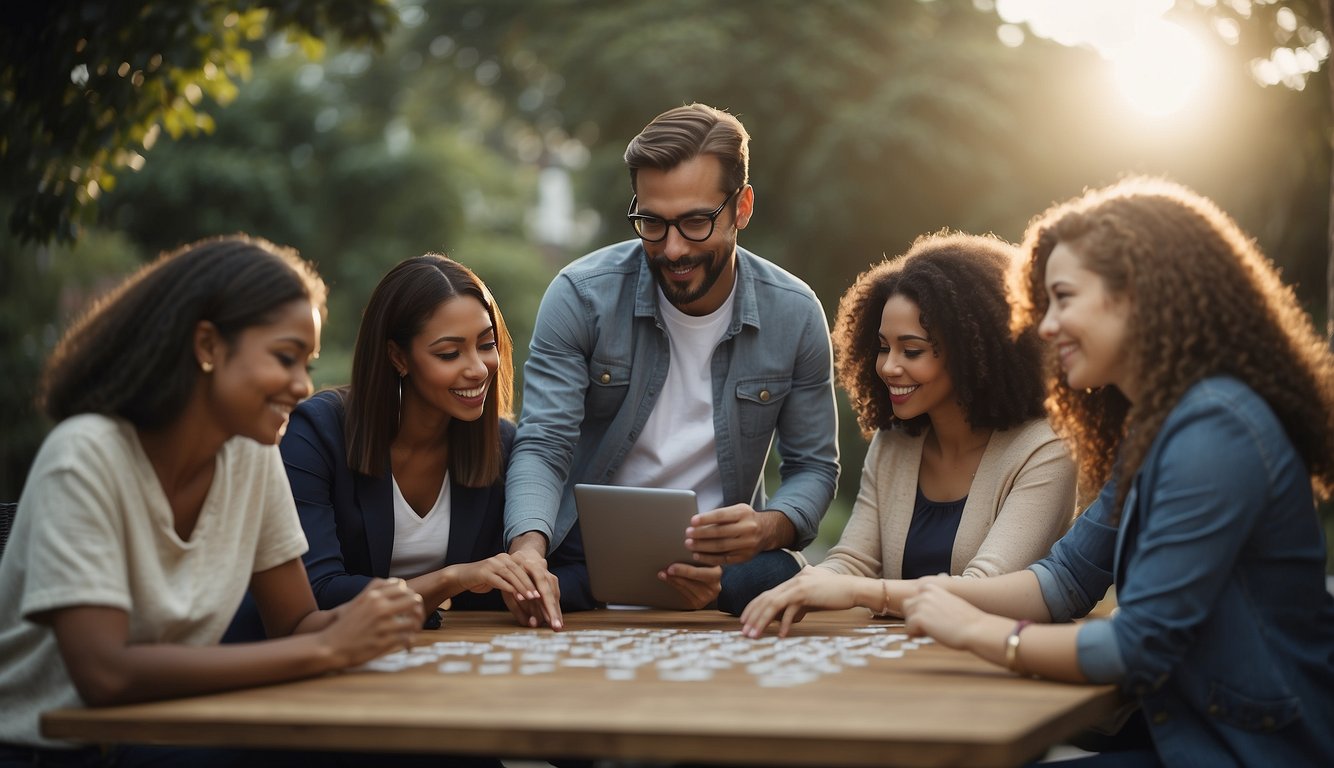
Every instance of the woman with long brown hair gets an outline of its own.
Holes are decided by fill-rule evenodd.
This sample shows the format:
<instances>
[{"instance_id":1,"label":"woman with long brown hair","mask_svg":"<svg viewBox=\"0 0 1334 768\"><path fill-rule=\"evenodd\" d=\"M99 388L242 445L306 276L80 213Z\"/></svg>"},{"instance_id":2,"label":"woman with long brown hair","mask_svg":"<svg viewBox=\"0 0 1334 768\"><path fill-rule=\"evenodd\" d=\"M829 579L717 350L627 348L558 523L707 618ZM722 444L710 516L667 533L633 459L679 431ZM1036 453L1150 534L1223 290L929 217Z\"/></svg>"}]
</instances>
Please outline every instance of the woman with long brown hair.
<instances>
[{"instance_id":1,"label":"woman with long brown hair","mask_svg":"<svg viewBox=\"0 0 1334 768\"><path fill-rule=\"evenodd\" d=\"M1163 180L1131 179L1050 209L1030 225L1024 247L1029 256L1019 292L1017 322L1036 327L1055 352L1047 402L1054 424L1072 445L1083 480L1103 487L1098 498L1045 559L1021 572L975 583L926 579L902 602L910 633L966 650L1020 673L1076 682L1116 683L1136 702L1149 740L1114 758L1120 765L1324 765L1334 746L1334 600L1324 586L1326 554L1312 496L1334 491L1334 356L1270 264L1232 219L1199 194ZM1061 623L1084 616L1114 583L1119 609L1108 619Z\"/></svg>"},{"instance_id":2,"label":"woman with long brown hair","mask_svg":"<svg viewBox=\"0 0 1334 768\"><path fill-rule=\"evenodd\" d=\"M437 253L400 261L377 284L364 311L355 346L351 385L319 393L297 408L280 447L310 549L304 560L317 599L323 607L345 603L374 577L402 577L426 605L425 629L440 627L441 608L501 610L528 601L555 607L563 592L576 596L586 592L586 576L577 556L561 550L552 553L550 573L530 574L503 547L504 472L515 433L510 417L513 383L512 344L502 313L485 284L465 265ZM253 611L242 610L228 635L229 640L246 639L262 631Z\"/></svg>"}]
</instances>

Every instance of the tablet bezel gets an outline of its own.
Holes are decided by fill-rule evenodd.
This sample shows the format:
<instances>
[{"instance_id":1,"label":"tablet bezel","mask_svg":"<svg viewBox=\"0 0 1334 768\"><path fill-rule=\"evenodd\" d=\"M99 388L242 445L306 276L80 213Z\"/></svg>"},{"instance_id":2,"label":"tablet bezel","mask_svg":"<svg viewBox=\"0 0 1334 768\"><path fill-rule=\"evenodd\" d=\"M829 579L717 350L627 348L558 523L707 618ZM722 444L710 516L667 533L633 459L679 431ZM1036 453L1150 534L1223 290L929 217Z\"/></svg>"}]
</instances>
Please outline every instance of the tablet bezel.
<instances>
[{"instance_id":1,"label":"tablet bezel","mask_svg":"<svg viewBox=\"0 0 1334 768\"><path fill-rule=\"evenodd\" d=\"M693 565L692 553L684 546L685 532L691 518L699 511L695 493L689 490L584 484L575 484L574 491L592 594L595 600L611 605L633 605L681 610L692 608L686 597L656 575L675 561Z\"/></svg>"}]
</instances>

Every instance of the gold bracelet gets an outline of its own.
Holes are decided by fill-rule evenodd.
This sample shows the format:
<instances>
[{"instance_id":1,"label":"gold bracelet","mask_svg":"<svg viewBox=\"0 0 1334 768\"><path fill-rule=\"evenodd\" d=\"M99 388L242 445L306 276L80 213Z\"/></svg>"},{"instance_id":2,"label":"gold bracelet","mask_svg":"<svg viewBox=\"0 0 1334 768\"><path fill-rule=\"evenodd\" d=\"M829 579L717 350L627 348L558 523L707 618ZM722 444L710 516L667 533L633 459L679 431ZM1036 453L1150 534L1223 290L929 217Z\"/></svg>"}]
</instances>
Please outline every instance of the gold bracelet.
<instances>
[{"instance_id":1,"label":"gold bracelet","mask_svg":"<svg viewBox=\"0 0 1334 768\"><path fill-rule=\"evenodd\" d=\"M890 598L887 579L881 579L882 591L882 609L879 613L879 615L888 615L890 612Z\"/></svg>"},{"instance_id":2,"label":"gold bracelet","mask_svg":"<svg viewBox=\"0 0 1334 768\"><path fill-rule=\"evenodd\" d=\"M1008 669L1017 673L1021 673L1018 667L1018 659L1020 643L1020 632L1033 622L1027 620L1018 621L1006 640L1005 649L1005 664Z\"/></svg>"}]
</instances>

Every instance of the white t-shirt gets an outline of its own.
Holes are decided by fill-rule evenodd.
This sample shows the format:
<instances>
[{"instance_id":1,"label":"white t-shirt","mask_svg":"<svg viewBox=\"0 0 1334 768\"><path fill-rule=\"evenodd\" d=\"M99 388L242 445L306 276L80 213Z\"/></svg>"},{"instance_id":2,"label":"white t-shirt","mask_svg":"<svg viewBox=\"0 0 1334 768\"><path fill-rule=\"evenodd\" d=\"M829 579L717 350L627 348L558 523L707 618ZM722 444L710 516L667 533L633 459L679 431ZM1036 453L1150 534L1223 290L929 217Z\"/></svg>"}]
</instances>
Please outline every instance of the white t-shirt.
<instances>
[{"instance_id":1,"label":"white t-shirt","mask_svg":"<svg viewBox=\"0 0 1334 768\"><path fill-rule=\"evenodd\" d=\"M27 619L41 612L81 605L108 606L128 612L130 643L217 644L228 626L253 574L299 557L307 547L278 449L238 437L227 441L217 455L214 478L188 542L176 534L170 506L133 426L122 420L86 413L60 422L45 440L35 460L20 500L14 526L0 566L0 742L51 747L72 746L39 737L38 717L45 710L83 705L66 671L52 629Z\"/></svg>"},{"instance_id":2,"label":"white t-shirt","mask_svg":"<svg viewBox=\"0 0 1334 768\"><path fill-rule=\"evenodd\" d=\"M393 489L394 536L389 573L391 577L410 579L442 568L445 564L450 532L451 513L450 496L451 483L447 472L440 490L431 510L424 516L420 516L404 498L395 478L392 483Z\"/></svg>"},{"instance_id":3,"label":"white t-shirt","mask_svg":"<svg viewBox=\"0 0 1334 768\"><path fill-rule=\"evenodd\" d=\"M720 308L706 316L687 315L673 306L659 290L659 304L669 340L670 363L663 389L639 436L612 480L615 485L687 489L695 491L700 512L721 507L723 494L716 449L711 364L713 353L731 321L736 286Z\"/></svg>"}]
</instances>

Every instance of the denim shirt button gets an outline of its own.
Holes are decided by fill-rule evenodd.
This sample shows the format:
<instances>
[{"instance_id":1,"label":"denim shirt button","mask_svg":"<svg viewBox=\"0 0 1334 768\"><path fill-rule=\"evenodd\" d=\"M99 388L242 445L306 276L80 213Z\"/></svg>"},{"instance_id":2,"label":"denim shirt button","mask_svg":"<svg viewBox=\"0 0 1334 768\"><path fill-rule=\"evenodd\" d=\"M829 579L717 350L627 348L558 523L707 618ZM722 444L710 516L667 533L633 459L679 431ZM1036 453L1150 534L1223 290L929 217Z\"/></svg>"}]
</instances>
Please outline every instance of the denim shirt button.
<instances>
[{"instance_id":1,"label":"denim shirt button","mask_svg":"<svg viewBox=\"0 0 1334 768\"><path fill-rule=\"evenodd\" d=\"M1167 711L1161 711L1154 714L1153 719L1153 724L1161 725L1167 722L1169 718Z\"/></svg>"},{"instance_id":2,"label":"denim shirt button","mask_svg":"<svg viewBox=\"0 0 1334 768\"><path fill-rule=\"evenodd\" d=\"M761 402L768 402L771 396L769 391L766 389L759 392L759 398Z\"/></svg>"},{"instance_id":3,"label":"denim shirt button","mask_svg":"<svg viewBox=\"0 0 1334 768\"><path fill-rule=\"evenodd\" d=\"M603 371L600 376L599 379L601 383L606 384L611 383L611 374L607 371Z\"/></svg>"},{"instance_id":4,"label":"denim shirt button","mask_svg":"<svg viewBox=\"0 0 1334 768\"><path fill-rule=\"evenodd\" d=\"M1216 704L1211 704L1207 711L1209 715L1214 716L1218 716L1221 712L1221 707Z\"/></svg>"},{"instance_id":5,"label":"denim shirt button","mask_svg":"<svg viewBox=\"0 0 1334 768\"><path fill-rule=\"evenodd\" d=\"M1275 719L1271 716L1267 715L1262 718L1261 723L1262 728L1266 730L1272 730L1276 724Z\"/></svg>"}]
</instances>

